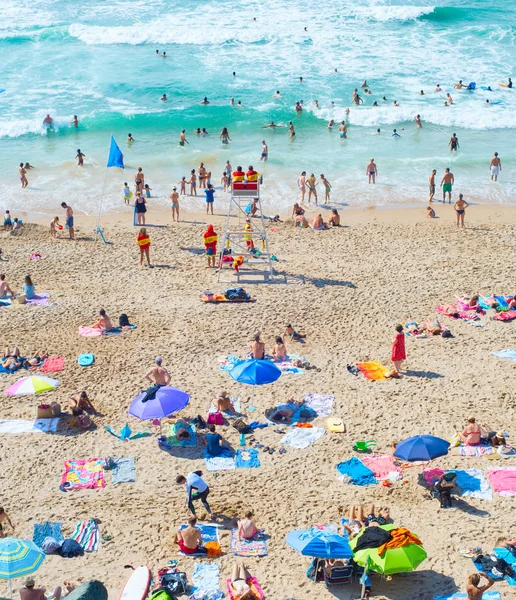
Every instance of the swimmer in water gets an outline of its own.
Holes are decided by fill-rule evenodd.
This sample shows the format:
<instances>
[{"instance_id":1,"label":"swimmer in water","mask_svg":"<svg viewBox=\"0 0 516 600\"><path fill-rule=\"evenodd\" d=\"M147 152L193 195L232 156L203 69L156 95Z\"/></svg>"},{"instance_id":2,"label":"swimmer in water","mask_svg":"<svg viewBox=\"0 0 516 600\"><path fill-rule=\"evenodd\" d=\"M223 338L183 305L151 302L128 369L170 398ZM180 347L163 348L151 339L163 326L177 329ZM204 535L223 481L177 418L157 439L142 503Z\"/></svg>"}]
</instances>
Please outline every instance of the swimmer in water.
<instances>
[{"instance_id":1,"label":"swimmer in water","mask_svg":"<svg viewBox=\"0 0 516 600\"><path fill-rule=\"evenodd\" d=\"M205 105L210 104L210 103L207 97L204 97L203 101L200 102L201 105Z\"/></svg>"},{"instance_id":2,"label":"swimmer in water","mask_svg":"<svg viewBox=\"0 0 516 600\"><path fill-rule=\"evenodd\" d=\"M314 104L317 109L319 108L319 105L318 100L314 100Z\"/></svg>"},{"instance_id":3,"label":"swimmer in water","mask_svg":"<svg viewBox=\"0 0 516 600\"><path fill-rule=\"evenodd\" d=\"M180 146L184 146L186 144L184 143L189 144L189 143L185 136L185 130L183 129L180 134L179 143Z\"/></svg>"},{"instance_id":4,"label":"swimmer in water","mask_svg":"<svg viewBox=\"0 0 516 600\"><path fill-rule=\"evenodd\" d=\"M464 86L461 79L460 81L459 81L459 82L454 85L454 89L462 89Z\"/></svg>"},{"instance_id":5,"label":"swimmer in water","mask_svg":"<svg viewBox=\"0 0 516 600\"><path fill-rule=\"evenodd\" d=\"M242 108L242 102L240 101L237 102L237 107L240 108Z\"/></svg>"},{"instance_id":6,"label":"swimmer in water","mask_svg":"<svg viewBox=\"0 0 516 600\"><path fill-rule=\"evenodd\" d=\"M366 88L368 87L367 80L364 80L362 84L361 83L361 88Z\"/></svg>"},{"instance_id":7,"label":"swimmer in water","mask_svg":"<svg viewBox=\"0 0 516 600\"><path fill-rule=\"evenodd\" d=\"M230 104L232 107L235 103L235 102L234 98L231 98L230 101L229 105Z\"/></svg>"},{"instance_id":8,"label":"swimmer in water","mask_svg":"<svg viewBox=\"0 0 516 600\"><path fill-rule=\"evenodd\" d=\"M437 84L434 90L435 92L439 92L442 91L440 86L441 85Z\"/></svg>"},{"instance_id":9,"label":"swimmer in water","mask_svg":"<svg viewBox=\"0 0 516 600\"><path fill-rule=\"evenodd\" d=\"M382 101L387 102L388 100L384 95L382 98Z\"/></svg>"},{"instance_id":10,"label":"swimmer in water","mask_svg":"<svg viewBox=\"0 0 516 600\"><path fill-rule=\"evenodd\" d=\"M202 129L198 128L194 130L194 133L197 135L201 135L201 130Z\"/></svg>"},{"instance_id":11,"label":"swimmer in water","mask_svg":"<svg viewBox=\"0 0 516 600\"><path fill-rule=\"evenodd\" d=\"M265 141L266 140L262 140L262 150L260 160L263 160L265 163L268 159L268 147Z\"/></svg>"},{"instance_id":12,"label":"swimmer in water","mask_svg":"<svg viewBox=\"0 0 516 600\"><path fill-rule=\"evenodd\" d=\"M82 150L78 149L77 150L77 154L75 158L79 159L78 160L78 166L83 166L85 154L80 151Z\"/></svg>"},{"instance_id":13,"label":"swimmer in water","mask_svg":"<svg viewBox=\"0 0 516 600\"><path fill-rule=\"evenodd\" d=\"M236 73L234 70L232 73L233 78L234 77L236 77Z\"/></svg>"},{"instance_id":14,"label":"swimmer in water","mask_svg":"<svg viewBox=\"0 0 516 600\"><path fill-rule=\"evenodd\" d=\"M335 120L331 119L328 124L328 126L327 126L329 130L333 130L332 129L334 125L334 121Z\"/></svg>"},{"instance_id":15,"label":"swimmer in water","mask_svg":"<svg viewBox=\"0 0 516 600\"><path fill-rule=\"evenodd\" d=\"M273 98L277 98L281 97L281 94L279 90L277 90L275 94L274 93Z\"/></svg>"},{"instance_id":16,"label":"swimmer in water","mask_svg":"<svg viewBox=\"0 0 516 600\"><path fill-rule=\"evenodd\" d=\"M278 125L273 122L275 121L270 121L272 122L268 125L260 127L263 128L274 128L272 129L279 127L283 127L283 125Z\"/></svg>"},{"instance_id":17,"label":"swimmer in water","mask_svg":"<svg viewBox=\"0 0 516 600\"><path fill-rule=\"evenodd\" d=\"M301 83L303 82L303 77L299 77L300 84Z\"/></svg>"},{"instance_id":18,"label":"swimmer in water","mask_svg":"<svg viewBox=\"0 0 516 600\"><path fill-rule=\"evenodd\" d=\"M131 133L128 133L127 143L131 143L135 141Z\"/></svg>"},{"instance_id":19,"label":"swimmer in water","mask_svg":"<svg viewBox=\"0 0 516 600\"><path fill-rule=\"evenodd\" d=\"M420 90L419 95L419 96L423 96L425 95L423 90Z\"/></svg>"},{"instance_id":20,"label":"swimmer in water","mask_svg":"<svg viewBox=\"0 0 516 600\"><path fill-rule=\"evenodd\" d=\"M457 151L459 147L459 142L455 132L453 133L451 137L448 146L449 144L450 150L451 152L456 151Z\"/></svg>"},{"instance_id":21,"label":"swimmer in water","mask_svg":"<svg viewBox=\"0 0 516 600\"><path fill-rule=\"evenodd\" d=\"M24 166L25 169L27 170L35 168L36 167L32 166L29 162L26 162ZM497 157L497 152L496 155Z\"/></svg>"},{"instance_id":22,"label":"swimmer in water","mask_svg":"<svg viewBox=\"0 0 516 600\"><path fill-rule=\"evenodd\" d=\"M422 127L420 115L418 114L417 114L414 119L418 128L420 128Z\"/></svg>"},{"instance_id":23,"label":"swimmer in water","mask_svg":"<svg viewBox=\"0 0 516 600\"><path fill-rule=\"evenodd\" d=\"M78 119L77 115L74 115L73 120L71 123L73 125L77 128L79 125Z\"/></svg>"},{"instance_id":24,"label":"swimmer in water","mask_svg":"<svg viewBox=\"0 0 516 600\"><path fill-rule=\"evenodd\" d=\"M379 128L377 129L375 134L377 135L381 134L381 130Z\"/></svg>"},{"instance_id":25,"label":"swimmer in water","mask_svg":"<svg viewBox=\"0 0 516 600\"><path fill-rule=\"evenodd\" d=\"M52 126L53 124L53 119L48 113L47 115L43 121L43 124L48 126Z\"/></svg>"},{"instance_id":26,"label":"swimmer in water","mask_svg":"<svg viewBox=\"0 0 516 600\"><path fill-rule=\"evenodd\" d=\"M292 121L290 121L289 124L289 136L292 138L296 135L294 127Z\"/></svg>"},{"instance_id":27,"label":"swimmer in water","mask_svg":"<svg viewBox=\"0 0 516 600\"><path fill-rule=\"evenodd\" d=\"M448 93L447 92L446 96L448 104L451 105L453 104L453 100L450 94Z\"/></svg>"},{"instance_id":28,"label":"swimmer in water","mask_svg":"<svg viewBox=\"0 0 516 600\"><path fill-rule=\"evenodd\" d=\"M372 106L374 107L378 107L379 106L377 102L378 101L374 101Z\"/></svg>"},{"instance_id":29,"label":"swimmer in water","mask_svg":"<svg viewBox=\"0 0 516 600\"><path fill-rule=\"evenodd\" d=\"M399 107L400 106L398 102L395 100L394 99L392 106L397 107Z\"/></svg>"},{"instance_id":30,"label":"swimmer in water","mask_svg":"<svg viewBox=\"0 0 516 600\"><path fill-rule=\"evenodd\" d=\"M339 132L340 138L344 139L347 138L347 128L344 120L342 120L340 125L339 128Z\"/></svg>"},{"instance_id":31,"label":"swimmer in water","mask_svg":"<svg viewBox=\"0 0 516 600\"><path fill-rule=\"evenodd\" d=\"M394 128L392 135L392 137L399 138L401 137L397 132L396 128L395 130Z\"/></svg>"},{"instance_id":32,"label":"swimmer in water","mask_svg":"<svg viewBox=\"0 0 516 600\"><path fill-rule=\"evenodd\" d=\"M167 95L165 94L163 94L160 99L162 101L167 101Z\"/></svg>"}]
</instances>

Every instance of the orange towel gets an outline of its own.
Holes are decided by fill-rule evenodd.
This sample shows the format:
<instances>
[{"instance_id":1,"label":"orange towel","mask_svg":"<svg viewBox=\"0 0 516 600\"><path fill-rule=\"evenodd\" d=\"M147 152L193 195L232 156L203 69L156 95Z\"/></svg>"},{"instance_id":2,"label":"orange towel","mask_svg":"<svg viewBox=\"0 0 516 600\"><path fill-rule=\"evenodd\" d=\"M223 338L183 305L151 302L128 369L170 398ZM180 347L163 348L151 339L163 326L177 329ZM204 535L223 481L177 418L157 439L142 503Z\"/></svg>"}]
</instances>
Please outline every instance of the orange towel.
<instances>
[{"instance_id":1,"label":"orange towel","mask_svg":"<svg viewBox=\"0 0 516 600\"><path fill-rule=\"evenodd\" d=\"M385 379L391 372L378 361L373 361L371 362L358 363L356 365L367 379L374 380L378 380Z\"/></svg>"},{"instance_id":2,"label":"orange towel","mask_svg":"<svg viewBox=\"0 0 516 600\"><path fill-rule=\"evenodd\" d=\"M207 550L208 551L207 556L210 558L214 558L222 555L221 547L220 546L219 542L207 542L204 546Z\"/></svg>"},{"instance_id":3,"label":"orange towel","mask_svg":"<svg viewBox=\"0 0 516 600\"><path fill-rule=\"evenodd\" d=\"M422 543L417 536L416 536L407 529L405 528L398 528L390 531L391 535L391 539L387 542L378 548L378 553L381 558L388 549L399 548L414 544L422 546Z\"/></svg>"}]
</instances>

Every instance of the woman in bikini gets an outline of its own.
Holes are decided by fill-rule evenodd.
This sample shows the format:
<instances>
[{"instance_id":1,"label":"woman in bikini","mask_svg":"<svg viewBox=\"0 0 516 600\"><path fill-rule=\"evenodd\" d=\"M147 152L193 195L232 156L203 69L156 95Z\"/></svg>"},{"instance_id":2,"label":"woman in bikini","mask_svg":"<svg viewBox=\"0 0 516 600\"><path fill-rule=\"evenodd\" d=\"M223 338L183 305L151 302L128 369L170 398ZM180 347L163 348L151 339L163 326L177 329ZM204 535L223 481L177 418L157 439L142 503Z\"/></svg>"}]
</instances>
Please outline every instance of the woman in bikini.
<instances>
[{"instance_id":1,"label":"woman in bikini","mask_svg":"<svg viewBox=\"0 0 516 600\"><path fill-rule=\"evenodd\" d=\"M475 446L480 445L482 434L482 430L480 426L476 423L476 419L473 417L468 419L468 424L462 433L458 433L463 443L468 446Z\"/></svg>"},{"instance_id":2,"label":"woman in bikini","mask_svg":"<svg viewBox=\"0 0 516 600\"><path fill-rule=\"evenodd\" d=\"M275 339L275 344L272 350L272 354L274 357L275 362L284 362L287 358L287 350L282 338L278 335Z\"/></svg>"}]
</instances>

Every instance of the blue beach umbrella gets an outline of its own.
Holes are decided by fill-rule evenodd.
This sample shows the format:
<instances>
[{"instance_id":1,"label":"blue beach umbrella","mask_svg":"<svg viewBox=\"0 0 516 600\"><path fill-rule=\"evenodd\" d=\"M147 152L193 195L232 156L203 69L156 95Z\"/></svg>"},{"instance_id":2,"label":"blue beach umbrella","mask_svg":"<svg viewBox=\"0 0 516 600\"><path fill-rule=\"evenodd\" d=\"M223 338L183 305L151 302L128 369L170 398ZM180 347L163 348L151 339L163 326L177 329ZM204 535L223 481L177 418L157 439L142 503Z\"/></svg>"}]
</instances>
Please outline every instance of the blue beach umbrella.
<instances>
[{"instance_id":1,"label":"blue beach umbrella","mask_svg":"<svg viewBox=\"0 0 516 600\"><path fill-rule=\"evenodd\" d=\"M187 393L179 389L168 386L163 386L158 389L154 398L142 403L142 401L147 393L143 392L134 398L129 409L129 414L142 420L159 419L166 417L183 409L188 405L190 397Z\"/></svg>"},{"instance_id":2,"label":"blue beach umbrella","mask_svg":"<svg viewBox=\"0 0 516 600\"><path fill-rule=\"evenodd\" d=\"M273 363L266 360L250 359L238 362L228 373L237 382L253 386L252 399L254 402L254 392L255 386L269 384L278 380L282 373L280 369Z\"/></svg>"},{"instance_id":3,"label":"blue beach umbrella","mask_svg":"<svg viewBox=\"0 0 516 600\"><path fill-rule=\"evenodd\" d=\"M394 453L395 457L408 461L428 461L438 457L447 455L450 444L446 440L430 435L420 435L404 440L398 444Z\"/></svg>"},{"instance_id":4,"label":"blue beach umbrella","mask_svg":"<svg viewBox=\"0 0 516 600\"><path fill-rule=\"evenodd\" d=\"M45 554L31 541L8 537L0 539L0 579L5 579L9 580L10 586L11 600L12 600L12 579L21 577L35 572L39 567L45 558Z\"/></svg>"},{"instance_id":5,"label":"blue beach umbrella","mask_svg":"<svg viewBox=\"0 0 516 600\"><path fill-rule=\"evenodd\" d=\"M323 559L350 559L353 555L348 540L344 537L333 532L316 528L308 530L296 530L292 531L287 535L286 540L287 544L302 555Z\"/></svg>"}]
</instances>

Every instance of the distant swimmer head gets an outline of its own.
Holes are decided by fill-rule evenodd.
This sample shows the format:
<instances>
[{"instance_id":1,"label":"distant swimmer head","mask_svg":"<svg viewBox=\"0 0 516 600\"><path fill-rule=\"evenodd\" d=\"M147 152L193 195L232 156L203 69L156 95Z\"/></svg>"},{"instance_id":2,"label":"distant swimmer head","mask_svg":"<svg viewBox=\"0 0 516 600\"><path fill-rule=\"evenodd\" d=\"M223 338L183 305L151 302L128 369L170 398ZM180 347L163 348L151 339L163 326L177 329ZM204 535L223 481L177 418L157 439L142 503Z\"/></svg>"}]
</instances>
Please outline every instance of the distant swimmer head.
<instances>
[{"instance_id":1,"label":"distant swimmer head","mask_svg":"<svg viewBox=\"0 0 516 600\"><path fill-rule=\"evenodd\" d=\"M420 90L420 94L421 96L424 95L424 91L422 90Z\"/></svg>"},{"instance_id":2,"label":"distant swimmer head","mask_svg":"<svg viewBox=\"0 0 516 600\"><path fill-rule=\"evenodd\" d=\"M299 77L299 81L302 82L303 81L303 77Z\"/></svg>"},{"instance_id":3,"label":"distant swimmer head","mask_svg":"<svg viewBox=\"0 0 516 600\"><path fill-rule=\"evenodd\" d=\"M164 57L166 57L166 51L164 51L162 55Z\"/></svg>"},{"instance_id":4,"label":"distant swimmer head","mask_svg":"<svg viewBox=\"0 0 516 600\"><path fill-rule=\"evenodd\" d=\"M167 100L167 96L168 95L164 94L161 96L161 100L165 101Z\"/></svg>"},{"instance_id":5,"label":"distant swimmer head","mask_svg":"<svg viewBox=\"0 0 516 600\"><path fill-rule=\"evenodd\" d=\"M377 134L380 134L381 130L378 128L376 131Z\"/></svg>"},{"instance_id":6,"label":"distant swimmer head","mask_svg":"<svg viewBox=\"0 0 516 600\"><path fill-rule=\"evenodd\" d=\"M233 78L234 77L236 76L236 72L234 70L232 73Z\"/></svg>"},{"instance_id":7,"label":"distant swimmer head","mask_svg":"<svg viewBox=\"0 0 516 600\"><path fill-rule=\"evenodd\" d=\"M160 52L157 48L156 53L158 56Z\"/></svg>"},{"instance_id":8,"label":"distant swimmer head","mask_svg":"<svg viewBox=\"0 0 516 600\"><path fill-rule=\"evenodd\" d=\"M496 157L498 157L498 152L495 152L494 155Z\"/></svg>"}]
</instances>

